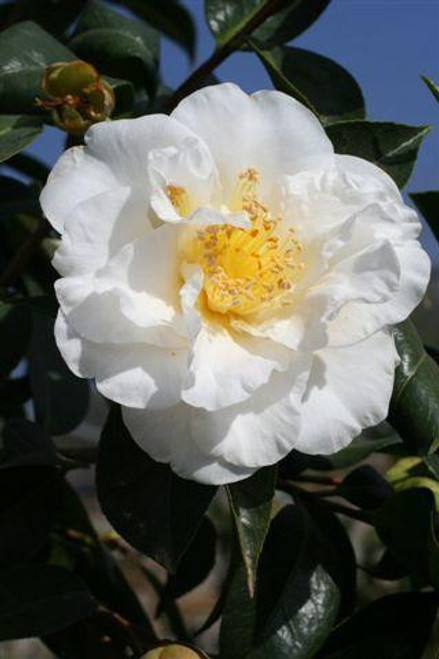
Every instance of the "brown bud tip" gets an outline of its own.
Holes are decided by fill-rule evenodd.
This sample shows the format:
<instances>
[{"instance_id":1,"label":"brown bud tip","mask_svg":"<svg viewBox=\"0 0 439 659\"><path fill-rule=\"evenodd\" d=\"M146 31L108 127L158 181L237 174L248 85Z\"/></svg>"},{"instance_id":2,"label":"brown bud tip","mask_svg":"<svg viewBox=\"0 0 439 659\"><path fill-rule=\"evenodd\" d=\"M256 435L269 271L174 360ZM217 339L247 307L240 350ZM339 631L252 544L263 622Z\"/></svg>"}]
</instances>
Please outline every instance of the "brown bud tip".
<instances>
[{"instance_id":1,"label":"brown bud tip","mask_svg":"<svg viewBox=\"0 0 439 659\"><path fill-rule=\"evenodd\" d=\"M144 655L142 659L200 659L200 657L206 657L206 655L197 652L186 646L175 644L171 644L151 650Z\"/></svg>"},{"instance_id":2,"label":"brown bud tip","mask_svg":"<svg viewBox=\"0 0 439 659\"><path fill-rule=\"evenodd\" d=\"M83 61L77 60L78 61L54 63L45 69L42 79L41 84L43 91L49 96L53 98L63 98L70 95L78 95L99 80L99 74L93 66Z\"/></svg>"}]
</instances>

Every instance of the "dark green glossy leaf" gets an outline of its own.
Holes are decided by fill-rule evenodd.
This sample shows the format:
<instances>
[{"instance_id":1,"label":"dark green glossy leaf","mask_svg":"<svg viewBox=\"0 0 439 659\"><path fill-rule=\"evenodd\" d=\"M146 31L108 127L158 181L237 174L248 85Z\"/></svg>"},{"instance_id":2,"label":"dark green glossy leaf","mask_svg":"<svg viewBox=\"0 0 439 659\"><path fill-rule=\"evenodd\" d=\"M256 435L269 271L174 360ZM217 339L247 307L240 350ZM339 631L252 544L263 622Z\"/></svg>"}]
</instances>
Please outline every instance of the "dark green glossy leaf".
<instances>
[{"instance_id":1,"label":"dark green glossy leaf","mask_svg":"<svg viewBox=\"0 0 439 659\"><path fill-rule=\"evenodd\" d=\"M122 421L120 410L114 406L107 420L100 441L96 473L98 497L103 510L110 522L126 541L140 551L151 557L171 571L175 571L182 556L187 549L216 491L215 487L204 486L192 481L182 479L174 474L168 465L157 463L138 447L130 436Z\"/></svg>"},{"instance_id":2,"label":"dark green glossy leaf","mask_svg":"<svg viewBox=\"0 0 439 659\"><path fill-rule=\"evenodd\" d=\"M428 191L424 192L412 193L409 195L418 209L422 214L432 230L437 239L439 240L439 191Z\"/></svg>"},{"instance_id":3,"label":"dark green glossy leaf","mask_svg":"<svg viewBox=\"0 0 439 659\"><path fill-rule=\"evenodd\" d=\"M97 0L92 0L82 14L73 39L70 43L71 48L81 58L94 64L98 69L100 73L131 81L137 88L146 88L150 91L154 91L156 84L157 52L157 33L153 30L140 22L131 20L112 10Z\"/></svg>"},{"instance_id":4,"label":"dark green glossy leaf","mask_svg":"<svg viewBox=\"0 0 439 659\"><path fill-rule=\"evenodd\" d=\"M0 303L0 376L7 376L18 364L26 353L31 335L31 316L28 308L22 305L17 306L4 303Z\"/></svg>"},{"instance_id":5,"label":"dark green glossy leaf","mask_svg":"<svg viewBox=\"0 0 439 659\"><path fill-rule=\"evenodd\" d=\"M202 523L188 549L183 556L175 573L170 575L164 589L158 611L166 610L170 600L180 597L195 588L205 580L213 567L215 561L216 545L216 533L215 528L208 517L204 517Z\"/></svg>"},{"instance_id":6,"label":"dark green glossy leaf","mask_svg":"<svg viewBox=\"0 0 439 659\"><path fill-rule=\"evenodd\" d=\"M244 563L247 573L247 585L251 596L254 592L258 562L269 527L277 473L277 466L270 466L259 470L249 478L227 486L227 491L234 520Z\"/></svg>"},{"instance_id":7,"label":"dark green glossy leaf","mask_svg":"<svg viewBox=\"0 0 439 659\"><path fill-rule=\"evenodd\" d=\"M37 552L49 539L49 534L59 491L59 478L55 469L49 466L38 467L14 467L0 470L0 570L5 571L10 570L19 565Z\"/></svg>"},{"instance_id":8,"label":"dark green glossy leaf","mask_svg":"<svg viewBox=\"0 0 439 659\"><path fill-rule=\"evenodd\" d=\"M36 97L42 95L40 84L44 68L50 64L62 61L70 61L75 58L74 54L35 23L29 21L16 24L9 28L1 34L0 43L0 113L33 113L37 111L35 103Z\"/></svg>"},{"instance_id":9,"label":"dark green glossy leaf","mask_svg":"<svg viewBox=\"0 0 439 659\"><path fill-rule=\"evenodd\" d=\"M423 454L434 451L439 443L439 368L432 358L427 355L414 325L408 320L396 326L394 332L396 345L401 361L396 371L395 380L389 419L412 453Z\"/></svg>"},{"instance_id":10,"label":"dark green glossy leaf","mask_svg":"<svg viewBox=\"0 0 439 659\"><path fill-rule=\"evenodd\" d=\"M33 315L33 328L29 361L29 372L36 413L36 417L50 433L56 435L68 433L82 422L88 410L89 398L89 385L86 380L76 377L68 368L55 345L53 319L36 312Z\"/></svg>"},{"instance_id":11,"label":"dark green glossy leaf","mask_svg":"<svg viewBox=\"0 0 439 659\"><path fill-rule=\"evenodd\" d=\"M117 3L125 6L158 30L163 33L171 39L175 41L187 51L191 57L194 55L195 47L195 26L190 13L178 0L162 0L155 2L146 2L143 0L117 0Z\"/></svg>"},{"instance_id":12,"label":"dark green glossy leaf","mask_svg":"<svg viewBox=\"0 0 439 659\"><path fill-rule=\"evenodd\" d=\"M400 188L404 187L410 178L421 142L430 130L430 126L412 126L387 122L373 122L356 120L336 123L327 127L327 132L337 153L358 156L366 159L380 167L392 177Z\"/></svg>"},{"instance_id":13,"label":"dark green glossy leaf","mask_svg":"<svg viewBox=\"0 0 439 659\"><path fill-rule=\"evenodd\" d=\"M375 469L369 465L362 465L347 475L342 482L336 489L336 494L342 497L361 508L368 509L377 508L393 495L393 489L386 479Z\"/></svg>"},{"instance_id":14,"label":"dark green glossy leaf","mask_svg":"<svg viewBox=\"0 0 439 659\"><path fill-rule=\"evenodd\" d=\"M275 87L303 102L303 98L307 99L307 105L314 109L324 124L350 119L363 119L365 115L364 99L360 88L355 80L349 72L331 59L306 50L288 47L278 47L270 51L259 51L258 54L265 65Z\"/></svg>"},{"instance_id":15,"label":"dark green glossy leaf","mask_svg":"<svg viewBox=\"0 0 439 659\"><path fill-rule=\"evenodd\" d=\"M64 31L75 19L86 3L86 0L20 0L20 2L16 2L14 10L11 12L15 23L19 21L34 21L46 30L55 35L61 35Z\"/></svg>"},{"instance_id":16,"label":"dark green glossy leaf","mask_svg":"<svg viewBox=\"0 0 439 659\"><path fill-rule=\"evenodd\" d=\"M117 78L113 78L109 76L104 76L104 78L112 88L115 95L115 107L112 114L113 118L117 117L120 115L124 115L131 112L133 108L135 100L135 92L134 85L128 80L122 80Z\"/></svg>"},{"instance_id":17,"label":"dark green glossy leaf","mask_svg":"<svg viewBox=\"0 0 439 659\"><path fill-rule=\"evenodd\" d=\"M206 0L206 15L208 23L219 45L229 42L241 34L252 35L261 44L270 47L289 41L297 36L305 30L314 22L329 3L329 0L316 0L311 3L306 0L246 0L239 2L232 0ZM259 15L263 17L262 23L255 29L249 31L247 26Z\"/></svg>"},{"instance_id":18,"label":"dark green glossy leaf","mask_svg":"<svg viewBox=\"0 0 439 659\"><path fill-rule=\"evenodd\" d=\"M359 611L333 632L321 652L317 654L317 659L369 659L374 656L378 659L422 659L434 622L438 605L437 597L431 593L400 593L382 597Z\"/></svg>"},{"instance_id":19,"label":"dark green glossy leaf","mask_svg":"<svg viewBox=\"0 0 439 659\"><path fill-rule=\"evenodd\" d=\"M32 215L40 215L39 192L38 186L33 185L27 185L14 178L6 176L0 176L0 220L5 220L16 217L14 216L20 213Z\"/></svg>"},{"instance_id":20,"label":"dark green glossy leaf","mask_svg":"<svg viewBox=\"0 0 439 659\"><path fill-rule=\"evenodd\" d=\"M318 544L309 515L300 505L284 507L272 522L260 562L255 599L251 599L245 586L246 576L244 565L239 563L228 592L220 634L221 659L270 659L274 657L281 659L307 659L313 657L329 633L337 615L339 600L338 590L330 576L320 563Z\"/></svg>"},{"instance_id":21,"label":"dark green glossy leaf","mask_svg":"<svg viewBox=\"0 0 439 659\"><path fill-rule=\"evenodd\" d=\"M50 437L42 427L26 419L11 419L4 425L2 433L2 443L0 463L1 468L13 466L28 466L57 465L57 460L56 453L54 445Z\"/></svg>"},{"instance_id":22,"label":"dark green glossy leaf","mask_svg":"<svg viewBox=\"0 0 439 659\"><path fill-rule=\"evenodd\" d=\"M431 92L435 99L439 102L439 87L430 79L426 76L421 76L423 80Z\"/></svg>"},{"instance_id":23,"label":"dark green glossy leaf","mask_svg":"<svg viewBox=\"0 0 439 659\"><path fill-rule=\"evenodd\" d=\"M40 134L42 130L42 120L37 117L31 117L23 115L0 115L0 163L19 153L31 144ZM1 85L1 75L0 77L0 87Z\"/></svg>"},{"instance_id":24,"label":"dark green glossy leaf","mask_svg":"<svg viewBox=\"0 0 439 659\"><path fill-rule=\"evenodd\" d=\"M129 585L117 563L111 554L101 543L88 517L87 512L75 490L64 480L60 489L59 499L52 528L52 543L51 562L60 561L60 565L68 563L73 571L84 580L93 596L102 604L111 610L118 613L131 622L141 625L152 633L152 628L135 594Z\"/></svg>"},{"instance_id":25,"label":"dark green glossy leaf","mask_svg":"<svg viewBox=\"0 0 439 659\"><path fill-rule=\"evenodd\" d=\"M37 636L51 633L68 626L92 614L95 608L94 602L82 581L66 570L51 566L39 566L35 565L23 568L8 575L3 575L0 581L0 640L4 640Z\"/></svg>"},{"instance_id":26,"label":"dark green glossy leaf","mask_svg":"<svg viewBox=\"0 0 439 659\"><path fill-rule=\"evenodd\" d=\"M439 590L439 545L434 531L435 511L435 498L430 490L423 488L412 488L400 492L390 499L380 508L374 512L371 518L381 539L388 548L401 564L407 568L413 576Z\"/></svg>"},{"instance_id":27,"label":"dark green glossy leaf","mask_svg":"<svg viewBox=\"0 0 439 659\"><path fill-rule=\"evenodd\" d=\"M291 478L307 469L319 471L327 471L346 468L354 465L376 452L388 452L392 453L403 446L402 441L390 425L385 422L377 426L365 430L345 448L330 456L310 456L293 451L283 460L279 464L279 473L284 478Z\"/></svg>"},{"instance_id":28,"label":"dark green glossy leaf","mask_svg":"<svg viewBox=\"0 0 439 659\"><path fill-rule=\"evenodd\" d=\"M430 455L424 457L424 462L427 468L431 475L433 475L435 479L439 481L439 456L437 455Z\"/></svg>"},{"instance_id":29,"label":"dark green glossy leaf","mask_svg":"<svg viewBox=\"0 0 439 659\"><path fill-rule=\"evenodd\" d=\"M29 379L26 375L18 378L0 378L0 415L5 419L9 419L13 417L19 417L24 416L24 411L22 407L27 400L31 397L31 393Z\"/></svg>"}]
</instances>

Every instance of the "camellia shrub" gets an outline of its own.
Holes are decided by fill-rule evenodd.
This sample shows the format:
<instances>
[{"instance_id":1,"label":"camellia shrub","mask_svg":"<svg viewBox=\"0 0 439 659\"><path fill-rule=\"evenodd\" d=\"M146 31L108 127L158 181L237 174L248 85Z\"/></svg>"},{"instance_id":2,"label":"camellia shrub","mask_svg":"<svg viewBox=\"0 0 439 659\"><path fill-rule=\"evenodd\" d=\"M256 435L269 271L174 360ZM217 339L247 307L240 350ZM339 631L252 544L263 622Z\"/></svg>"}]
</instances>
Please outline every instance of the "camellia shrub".
<instances>
[{"instance_id":1,"label":"camellia shrub","mask_svg":"<svg viewBox=\"0 0 439 659\"><path fill-rule=\"evenodd\" d=\"M424 346L409 316L423 300L430 278L430 260L419 242L421 219L401 196L429 127L370 121L360 88L348 71L325 57L287 45L320 17L329 0L205 0L206 18L217 44L214 53L174 91L160 84L158 39L165 34L193 56L196 40L191 15L177 0L119 0L112 4L96 0L19 0L1 5L0 68L0 156L5 165L0 198L0 404L2 419L0 466L0 641L39 637L43 651L64 659L197 659L417 659L438 657L439 525L439 374L434 346ZM274 88L249 95L234 84L215 80L215 67L241 49L254 54L268 71ZM48 124L65 133L65 148L51 171L25 150ZM216 578L216 597L201 622L181 599L209 578ZM438 191L413 193L412 200L437 235ZM105 407L106 420L95 443L89 402ZM100 508L113 530L105 532L84 480L95 483ZM438 100L439 89L425 78L429 90Z\"/></svg>"}]
</instances>

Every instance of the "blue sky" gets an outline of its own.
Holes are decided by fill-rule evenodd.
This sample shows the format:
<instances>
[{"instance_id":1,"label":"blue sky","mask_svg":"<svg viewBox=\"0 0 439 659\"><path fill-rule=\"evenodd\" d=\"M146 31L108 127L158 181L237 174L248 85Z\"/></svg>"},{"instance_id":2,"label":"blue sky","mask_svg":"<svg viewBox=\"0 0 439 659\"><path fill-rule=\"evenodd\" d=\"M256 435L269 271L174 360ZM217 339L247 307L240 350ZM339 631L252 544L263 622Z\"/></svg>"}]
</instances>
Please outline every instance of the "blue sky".
<instances>
[{"instance_id":1,"label":"blue sky","mask_svg":"<svg viewBox=\"0 0 439 659\"><path fill-rule=\"evenodd\" d=\"M365 97L369 118L373 120L388 120L412 124L429 124L435 129L426 139L421 149L414 174L408 186L408 192L439 188L439 107L420 79L420 74L426 74L438 83L439 75L439 0L332 0L330 5L314 25L295 41L296 45L330 57L349 70L358 81ZM164 81L172 87L176 86L187 76L194 66L204 61L214 49L214 41L204 20L204 0L183 0L195 19L198 36L198 44L195 63L191 64L184 53L170 41L163 39L161 64ZM235 81L248 91L272 87L269 79L262 66L253 54L239 53L232 56L216 70L221 81ZM60 135L53 129L33 145L30 151L52 165L61 147ZM438 248L426 231L424 238L431 253Z\"/></svg>"}]
</instances>

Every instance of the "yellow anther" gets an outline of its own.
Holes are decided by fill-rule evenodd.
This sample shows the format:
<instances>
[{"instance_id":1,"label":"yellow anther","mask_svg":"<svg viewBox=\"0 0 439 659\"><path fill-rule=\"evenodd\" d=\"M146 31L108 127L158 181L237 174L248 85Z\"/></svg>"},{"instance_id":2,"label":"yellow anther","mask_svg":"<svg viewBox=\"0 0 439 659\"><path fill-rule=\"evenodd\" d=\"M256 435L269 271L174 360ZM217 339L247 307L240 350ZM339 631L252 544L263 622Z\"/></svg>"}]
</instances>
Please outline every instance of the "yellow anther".
<instances>
[{"instance_id":1,"label":"yellow anther","mask_svg":"<svg viewBox=\"0 0 439 659\"><path fill-rule=\"evenodd\" d=\"M167 195L173 206L177 212L180 216L185 217L189 215L191 211L190 202L189 196L185 188L171 184L166 186L165 190Z\"/></svg>"}]
</instances>

